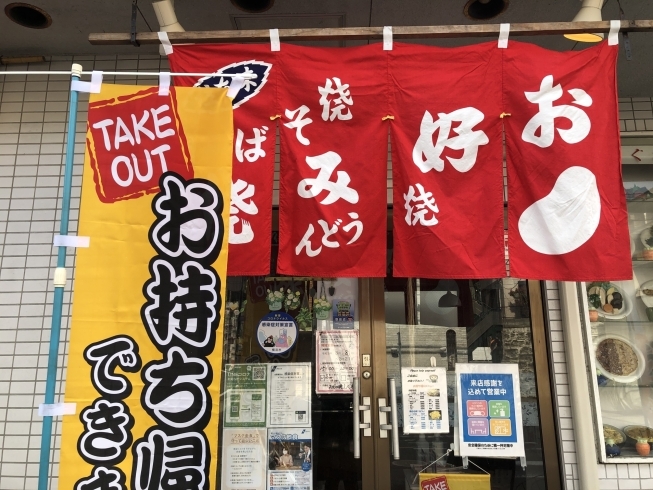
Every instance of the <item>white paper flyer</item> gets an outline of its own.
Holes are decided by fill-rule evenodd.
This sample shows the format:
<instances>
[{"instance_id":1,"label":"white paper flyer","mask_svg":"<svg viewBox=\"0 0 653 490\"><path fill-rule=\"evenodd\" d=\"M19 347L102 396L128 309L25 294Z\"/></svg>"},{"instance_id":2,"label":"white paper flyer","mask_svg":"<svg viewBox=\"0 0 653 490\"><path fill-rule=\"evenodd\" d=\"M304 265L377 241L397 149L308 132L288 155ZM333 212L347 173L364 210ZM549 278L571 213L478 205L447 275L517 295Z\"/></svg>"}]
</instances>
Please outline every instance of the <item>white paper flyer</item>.
<instances>
[{"instance_id":1,"label":"white paper flyer","mask_svg":"<svg viewBox=\"0 0 653 490\"><path fill-rule=\"evenodd\" d=\"M300 363L278 364L269 364L268 381L268 427L311 427L311 363Z\"/></svg>"},{"instance_id":2,"label":"white paper flyer","mask_svg":"<svg viewBox=\"0 0 653 490\"><path fill-rule=\"evenodd\" d=\"M401 371L402 378L403 426L404 434L435 433L449 433L446 369L442 367L419 368L415 367L403 367Z\"/></svg>"}]
</instances>

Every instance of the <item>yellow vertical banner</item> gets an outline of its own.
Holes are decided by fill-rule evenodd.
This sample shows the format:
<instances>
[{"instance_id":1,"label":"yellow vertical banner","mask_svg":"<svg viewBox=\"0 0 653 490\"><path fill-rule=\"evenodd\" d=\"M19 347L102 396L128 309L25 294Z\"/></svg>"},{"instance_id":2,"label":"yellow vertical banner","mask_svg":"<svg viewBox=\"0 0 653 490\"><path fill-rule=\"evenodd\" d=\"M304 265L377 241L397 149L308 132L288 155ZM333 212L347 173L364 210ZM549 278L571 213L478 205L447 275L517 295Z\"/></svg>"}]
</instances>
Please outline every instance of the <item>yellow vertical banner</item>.
<instances>
[{"instance_id":1,"label":"yellow vertical banner","mask_svg":"<svg viewBox=\"0 0 653 490\"><path fill-rule=\"evenodd\" d=\"M222 354L222 308L225 295L233 128L231 100L224 89L171 88L169 93L159 93L158 87L103 84L101 92L90 96L78 235L90 237L89 247L77 249L72 319L66 381L65 402L76 404L76 415L64 415L58 488L69 490L110 490L216 489L219 395Z\"/></svg>"}]
</instances>

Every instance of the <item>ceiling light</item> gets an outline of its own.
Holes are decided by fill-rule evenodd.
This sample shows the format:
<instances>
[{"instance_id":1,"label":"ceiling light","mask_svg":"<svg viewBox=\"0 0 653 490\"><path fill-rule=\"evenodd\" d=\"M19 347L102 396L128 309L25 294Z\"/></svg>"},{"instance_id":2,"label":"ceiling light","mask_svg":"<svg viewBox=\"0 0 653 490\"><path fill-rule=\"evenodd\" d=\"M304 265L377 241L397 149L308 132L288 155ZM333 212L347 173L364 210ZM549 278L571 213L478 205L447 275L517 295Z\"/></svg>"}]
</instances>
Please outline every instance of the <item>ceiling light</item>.
<instances>
[{"instance_id":1,"label":"ceiling light","mask_svg":"<svg viewBox=\"0 0 653 490\"><path fill-rule=\"evenodd\" d=\"M449 291L447 291L440 299L438 303L438 307L457 307L461 306L460 298Z\"/></svg>"},{"instance_id":2,"label":"ceiling light","mask_svg":"<svg viewBox=\"0 0 653 490\"><path fill-rule=\"evenodd\" d=\"M499 15L508 8L509 0L469 0L464 8L464 14L472 20L485 20L493 18Z\"/></svg>"},{"instance_id":3,"label":"ceiling light","mask_svg":"<svg viewBox=\"0 0 653 490\"><path fill-rule=\"evenodd\" d=\"M246 12L253 13L258 13L266 11L270 9L274 5L274 0L231 0L231 3L236 7Z\"/></svg>"},{"instance_id":4,"label":"ceiling light","mask_svg":"<svg viewBox=\"0 0 653 490\"><path fill-rule=\"evenodd\" d=\"M52 23L52 19L48 13L37 7L29 4L17 2L6 5L4 11L8 18L14 22L24 27L36 29L43 29L49 27Z\"/></svg>"},{"instance_id":5,"label":"ceiling light","mask_svg":"<svg viewBox=\"0 0 653 490\"><path fill-rule=\"evenodd\" d=\"M571 22L593 22L602 21L602 15L601 10L605 0L582 0L582 6L578 13ZM565 37L571 40L579 42L598 42L604 39L603 33L580 33L578 34L564 34Z\"/></svg>"}]
</instances>

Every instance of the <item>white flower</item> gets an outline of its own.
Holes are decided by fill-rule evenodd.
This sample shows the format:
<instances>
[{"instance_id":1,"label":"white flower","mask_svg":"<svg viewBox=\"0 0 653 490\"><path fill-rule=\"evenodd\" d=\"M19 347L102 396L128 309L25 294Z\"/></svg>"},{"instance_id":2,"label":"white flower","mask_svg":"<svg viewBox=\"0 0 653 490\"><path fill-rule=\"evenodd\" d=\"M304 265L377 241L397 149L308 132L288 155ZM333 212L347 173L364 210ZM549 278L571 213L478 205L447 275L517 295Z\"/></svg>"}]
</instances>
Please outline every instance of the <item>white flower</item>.
<instances>
[{"instance_id":1,"label":"white flower","mask_svg":"<svg viewBox=\"0 0 653 490\"><path fill-rule=\"evenodd\" d=\"M287 293L290 294L291 292L291 290L289 289L287 289Z\"/></svg>"},{"instance_id":2,"label":"white flower","mask_svg":"<svg viewBox=\"0 0 653 490\"><path fill-rule=\"evenodd\" d=\"M281 292L276 292L275 290L274 295L274 297L277 298L281 298L283 296Z\"/></svg>"}]
</instances>

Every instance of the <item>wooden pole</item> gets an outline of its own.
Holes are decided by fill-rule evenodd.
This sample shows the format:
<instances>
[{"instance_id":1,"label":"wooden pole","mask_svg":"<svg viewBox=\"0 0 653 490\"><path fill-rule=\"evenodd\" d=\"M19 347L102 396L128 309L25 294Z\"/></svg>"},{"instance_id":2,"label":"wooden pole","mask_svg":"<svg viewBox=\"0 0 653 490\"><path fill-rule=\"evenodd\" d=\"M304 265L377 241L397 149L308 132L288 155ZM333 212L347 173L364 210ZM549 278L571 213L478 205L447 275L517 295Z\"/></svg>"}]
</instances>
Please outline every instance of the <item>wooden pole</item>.
<instances>
[{"instance_id":1,"label":"wooden pole","mask_svg":"<svg viewBox=\"0 0 653 490\"><path fill-rule=\"evenodd\" d=\"M500 24L484 24L479 25L415 26L393 26L393 39L467 38L499 36ZM336 40L367 40L383 38L383 27L351 27L347 28L302 29L279 29L279 36L282 41ZM169 32L168 37L173 44L199 43L224 43L265 42L269 41L269 30L226 30L222 31L201 31ZM599 22L560 22L538 23L515 23L510 25L510 36L531 36L588 33L607 33L610 29L610 20ZM90 33L89 42L94 45L124 45L131 44L130 33ZM621 32L653 32L653 20L621 20ZM160 43L156 32L141 32L136 34L136 41L141 44L156 44Z\"/></svg>"}]
</instances>

